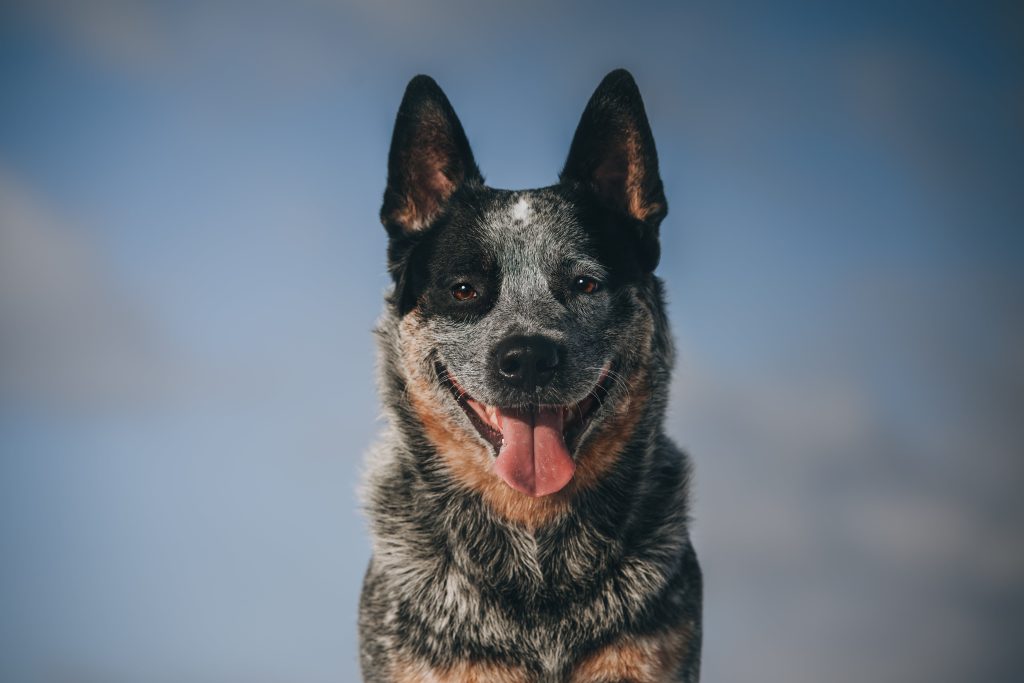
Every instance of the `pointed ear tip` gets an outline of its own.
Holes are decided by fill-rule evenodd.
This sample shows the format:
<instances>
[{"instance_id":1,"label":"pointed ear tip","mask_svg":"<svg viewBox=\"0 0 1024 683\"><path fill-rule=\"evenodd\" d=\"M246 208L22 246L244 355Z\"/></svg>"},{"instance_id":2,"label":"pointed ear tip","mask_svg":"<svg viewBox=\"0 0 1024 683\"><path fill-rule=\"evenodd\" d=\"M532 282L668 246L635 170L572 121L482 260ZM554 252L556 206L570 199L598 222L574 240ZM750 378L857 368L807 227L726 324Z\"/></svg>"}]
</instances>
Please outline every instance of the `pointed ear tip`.
<instances>
[{"instance_id":1,"label":"pointed ear tip","mask_svg":"<svg viewBox=\"0 0 1024 683\"><path fill-rule=\"evenodd\" d=\"M430 76L424 74L420 74L415 76L408 82L403 99L407 101L416 100L444 98L444 94L437 82Z\"/></svg>"},{"instance_id":2,"label":"pointed ear tip","mask_svg":"<svg viewBox=\"0 0 1024 683\"><path fill-rule=\"evenodd\" d=\"M623 67L618 68L614 69L607 74L605 78L608 79L617 78L615 79L621 78L633 80L633 76L629 70Z\"/></svg>"},{"instance_id":3,"label":"pointed ear tip","mask_svg":"<svg viewBox=\"0 0 1024 683\"><path fill-rule=\"evenodd\" d=\"M606 75L602 81L601 86L617 88L629 87L636 90L636 82L631 72L624 68L617 68Z\"/></svg>"},{"instance_id":4,"label":"pointed ear tip","mask_svg":"<svg viewBox=\"0 0 1024 683\"><path fill-rule=\"evenodd\" d=\"M418 89L426 87L437 87L437 83L431 76L424 74L417 74L408 81L407 89Z\"/></svg>"},{"instance_id":5,"label":"pointed ear tip","mask_svg":"<svg viewBox=\"0 0 1024 683\"><path fill-rule=\"evenodd\" d=\"M637 102L642 102L640 91L631 73L623 67L612 71L607 74L595 90L593 98L603 99L608 102L618 102L630 106Z\"/></svg>"},{"instance_id":6,"label":"pointed ear tip","mask_svg":"<svg viewBox=\"0 0 1024 683\"><path fill-rule=\"evenodd\" d=\"M418 119L427 111L450 111L451 105L446 95L433 78L424 74L420 74L412 78L407 85L399 107L398 114L399 119Z\"/></svg>"}]
</instances>

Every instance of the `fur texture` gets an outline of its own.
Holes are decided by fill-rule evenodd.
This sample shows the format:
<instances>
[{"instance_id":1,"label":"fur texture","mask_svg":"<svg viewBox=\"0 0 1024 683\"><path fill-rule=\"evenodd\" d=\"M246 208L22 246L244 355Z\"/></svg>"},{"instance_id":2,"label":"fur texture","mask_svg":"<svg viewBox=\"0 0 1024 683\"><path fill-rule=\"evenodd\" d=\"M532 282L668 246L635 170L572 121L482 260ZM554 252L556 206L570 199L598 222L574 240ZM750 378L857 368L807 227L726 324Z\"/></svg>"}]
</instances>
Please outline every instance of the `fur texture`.
<instances>
[{"instance_id":1,"label":"fur texture","mask_svg":"<svg viewBox=\"0 0 1024 683\"><path fill-rule=\"evenodd\" d=\"M367 683L466 681L502 683L642 683L698 681L701 638L701 574L688 534L689 460L662 433L673 353L660 281L653 273L659 258L658 229L667 211L654 145L640 96L631 76L621 69L606 76L585 110L558 185L524 192L487 188L451 104L432 80L420 75L409 84L396 121L382 219L389 234L389 266L395 285L378 328L381 389L390 426L370 455L364 495L375 549L363 587L360 614L361 662ZM479 405L524 411L547 409L581 413L576 423L566 416L565 443L576 469L570 482L555 493L534 498L513 488L494 472L500 445L467 407L468 396ZM542 382L511 383L501 361L502 344L519 339L542 339L557 351L557 365Z\"/></svg>"}]
</instances>

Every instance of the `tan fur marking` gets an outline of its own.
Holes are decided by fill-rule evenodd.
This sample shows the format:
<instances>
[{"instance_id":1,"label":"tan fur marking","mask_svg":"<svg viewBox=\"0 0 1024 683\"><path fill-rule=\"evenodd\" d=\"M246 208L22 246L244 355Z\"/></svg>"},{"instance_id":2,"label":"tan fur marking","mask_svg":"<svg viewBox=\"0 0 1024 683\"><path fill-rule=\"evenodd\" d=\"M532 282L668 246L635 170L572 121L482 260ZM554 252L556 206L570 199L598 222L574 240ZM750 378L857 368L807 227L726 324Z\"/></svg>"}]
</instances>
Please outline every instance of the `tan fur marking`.
<instances>
[{"instance_id":1,"label":"tan fur marking","mask_svg":"<svg viewBox=\"0 0 1024 683\"><path fill-rule=\"evenodd\" d=\"M571 498L571 486L555 494L540 498L531 498L512 489L493 472L493 457L488 446L482 443L477 435L469 432L438 407L439 400L449 400L436 385L423 359L427 357L430 347L421 321L415 311L405 317L401 324L404 368L406 372L408 399L423 425L427 436L437 449L440 457L455 479L463 486L480 494L485 503L499 516L532 529L543 525L566 511Z\"/></svg>"},{"instance_id":2,"label":"tan fur marking","mask_svg":"<svg viewBox=\"0 0 1024 683\"><path fill-rule=\"evenodd\" d=\"M595 437L578 456L576 473L572 485L577 490L585 490L597 485L618 460L625 446L632 437L649 397L649 378L648 371L652 350L654 330L653 320L648 316L645 326L645 333L639 345L642 358L639 371L626 380L626 395L620 400L615 414L605 417Z\"/></svg>"},{"instance_id":3,"label":"tan fur marking","mask_svg":"<svg viewBox=\"0 0 1024 683\"><path fill-rule=\"evenodd\" d=\"M429 355L430 343L417 312L413 311L401 321L403 361L406 374L408 399L443 462L459 484L480 494L485 504L498 515L532 530L544 526L567 511L572 500L578 492L595 486L615 463L634 432L648 398L647 372L643 369L628 380L628 394L620 401L614 414L605 417L596 435L577 459L577 469L573 480L561 491L544 497L532 498L509 487L493 470L493 458L489 447L439 406L441 401L449 400L444 389L438 387L425 360ZM652 330L650 328L643 342L645 356L649 356Z\"/></svg>"},{"instance_id":4,"label":"tan fur marking","mask_svg":"<svg viewBox=\"0 0 1024 683\"><path fill-rule=\"evenodd\" d=\"M442 460L453 476L461 485L479 493L488 507L503 518L519 523L531 529L541 526L565 511L571 497L568 488L553 495L540 498L531 498L512 489L493 472L493 460L488 447L481 444L460 425L455 424L445 415L438 411L432 402L421 395L420 387L410 387L410 402L424 426L426 434L437 449Z\"/></svg>"},{"instance_id":5,"label":"tan fur marking","mask_svg":"<svg viewBox=\"0 0 1024 683\"><path fill-rule=\"evenodd\" d=\"M455 190L455 184L438 168L428 167L411 173L410 184L420 190L418 194L411 191L404 197L402 208L393 214L392 219L401 225L409 232L416 232L430 225L440 212L442 206ZM428 160L435 165L439 162L424 159L425 164Z\"/></svg>"},{"instance_id":6,"label":"tan fur marking","mask_svg":"<svg viewBox=\"0 0 1024 683\"><path fill-rule=\"evenodd\" d=\"M684 627L671 632L650 636L627 638L601 648L584 659L573 671L570 683L618 683L623 680L632 683L670 683L684 660L689 646L690 628Z\"/></svg>"},{"instance_id":7,"label":"tan fur marking","mask_svg":"<svg viewBox=\"0 0 1024 683\"><path fill-rule=\"evenodd\" d=\"M651 202L646 195L645 186L650 181L641 162L641 148L638 131L630 130L626 144L627 149L628 169L625 188L629 213L639 220L644 221L650 216L665 210L661 202Z\"/></svg>"},{"instance_id":8,"label":"tan fur marking","mask_svg":"<svg viewBox=\"0 0 1024 683\"><path fill-rule=\"evenodd\" d=\"M406 191L401 209L394 212L392 218L410 232L416 232L429 226L441 211L444 205L464 178L465 170L457 158L458 153L452 140L453 132L442 112L433 106L421 113L416 149L411 151L407 163Z\"/></svg>"},{"instance_id":9,"label":"tan fur marking","mask_svg":"<svg viewBox=\"0 0 1024 683\"><path fill-rule=\"evenodd\" d=\"M577 468L572 485L579 490L584 490L595 486L617 461L623 449L633 434L648 398L646 383L647 371L641 371L628 381L628 396L622 399L615 414L605 418L596 437L578 457Z\"/></svg>"},{"instance_id":10,"label":"tan fur marking","mask_svg":"<svg viewBox=\"0 0 1024 683\"><path fill-rule=\"evenodd\" d=\"M641 221L646 221L650 216L665 212L665 205L648 197L646 190L652 179L648 175L643 163L643 153L639 131L634 128L622 131L621 148L615 150L613 155L606 159L596 170L596 181L601 191L617 198L621 194L624 204L623 208L632 216Z\"/></svg>"},{"instance_id":11,"label":"tan fur marking","mask_svg":"<svg viewBox=\"0 0 1024 683\"><path fill-rule=\"evenodd\" d=\"M518 667L512 667L491 662L461 662L443 669L434 669L422 661L408 660L397 660L392 669L393 683L528 683L529 679L525 670Z\"/></svg>"}]
</instances>

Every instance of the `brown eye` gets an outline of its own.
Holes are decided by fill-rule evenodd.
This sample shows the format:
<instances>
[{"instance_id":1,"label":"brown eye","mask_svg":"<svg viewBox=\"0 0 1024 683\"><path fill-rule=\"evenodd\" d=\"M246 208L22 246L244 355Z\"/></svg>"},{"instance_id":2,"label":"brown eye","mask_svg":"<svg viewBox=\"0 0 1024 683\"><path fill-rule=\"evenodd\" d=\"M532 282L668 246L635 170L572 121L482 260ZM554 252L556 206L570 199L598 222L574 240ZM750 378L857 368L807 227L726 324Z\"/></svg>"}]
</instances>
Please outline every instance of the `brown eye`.
<instances>
[{"instance_id":1,"label":"brown eye","mask_svg":"<svg viewBox=\"0 0 1024 683\"><path fill-rule=\"evenodd\" d=\"M452 287L452 295L456 300L461 302L475 299L478 295L475 289L467 283L459 283Z\"/></svg>"},{"instance_id":2,"label":"brown eye","mask_svg":"<svg viewBox=\"0 0 1024 683\"><path fill-rule=\"evenodd\" d=\"M599 290L600 284L596 279L586 276L580 276L574 280L574 286L577 291L587 294L592 294Z\"/></svg>"}]
</instances>

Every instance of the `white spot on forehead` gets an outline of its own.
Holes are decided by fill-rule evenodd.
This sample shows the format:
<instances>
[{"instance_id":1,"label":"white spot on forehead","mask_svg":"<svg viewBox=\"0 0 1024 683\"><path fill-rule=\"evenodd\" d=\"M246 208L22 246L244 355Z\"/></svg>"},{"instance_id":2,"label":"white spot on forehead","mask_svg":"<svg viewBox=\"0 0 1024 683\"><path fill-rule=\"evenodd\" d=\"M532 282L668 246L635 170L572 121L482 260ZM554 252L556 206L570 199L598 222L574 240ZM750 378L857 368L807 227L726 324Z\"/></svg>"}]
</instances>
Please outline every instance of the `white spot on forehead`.
<instances>
[{"instance_id":1,"label":"white spot on forehead","mask_svg":"<svg viewBox=\"0 0 1024 683\"><path fill-rule=\"evenodd\" d=\"M525 221L529 218L531 211L531 205L525 197L519 199L512 209L512 214L515 220L521 221Z\"/></svg>"}]
</instances>

